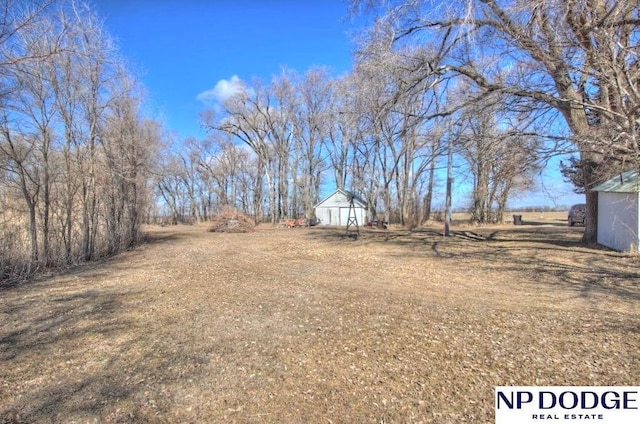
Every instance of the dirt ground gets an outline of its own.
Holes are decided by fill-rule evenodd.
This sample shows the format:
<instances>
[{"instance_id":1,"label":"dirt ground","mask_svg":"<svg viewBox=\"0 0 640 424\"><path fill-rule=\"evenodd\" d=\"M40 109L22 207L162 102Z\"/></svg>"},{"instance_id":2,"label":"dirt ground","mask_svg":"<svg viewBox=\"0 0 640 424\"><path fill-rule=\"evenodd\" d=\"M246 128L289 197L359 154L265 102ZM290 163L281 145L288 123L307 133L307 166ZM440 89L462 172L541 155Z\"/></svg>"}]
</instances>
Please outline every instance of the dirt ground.
<instances>
[{"instance_id":1,"label":"dirt ground","mask_svg":"<svg viewBox=\"0 0 640 424\"><path fill-rule=\"evenodd\" d=\"M640 377L640 257L579 245L582 228L569 228L557 218L533 222L525 214L523 226L454 227L454 237L442 238L440 226L419 230L363 231L357 240L345 236L344 229L280 229L266 226L247 234L208 233L203 226L150 227L150 243L110 260L0 291L0 423L216 423L493 423L494 387L500 385L639 385Z\"/></svg>"}]
</instances>

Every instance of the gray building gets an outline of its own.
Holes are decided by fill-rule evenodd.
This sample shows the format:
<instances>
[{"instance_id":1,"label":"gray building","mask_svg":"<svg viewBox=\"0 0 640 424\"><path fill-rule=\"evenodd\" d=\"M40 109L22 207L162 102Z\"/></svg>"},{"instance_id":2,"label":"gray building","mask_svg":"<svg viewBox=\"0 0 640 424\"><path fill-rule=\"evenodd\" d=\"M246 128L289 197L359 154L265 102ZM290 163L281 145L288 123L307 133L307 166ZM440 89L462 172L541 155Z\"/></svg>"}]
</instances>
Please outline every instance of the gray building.
<instances>
[{"instance_id":1,"label":"gray building","mask_svg":"<svg viewBox=\"0 0 640 424\"><path fill-rule=\"evenodd\" d=\"M619 251L640 251L640 222L639 218L640 202L640 178L637 169L623 173L597 186L593 190L598 192L597 243Z\"/></svg>"}]
</instances>

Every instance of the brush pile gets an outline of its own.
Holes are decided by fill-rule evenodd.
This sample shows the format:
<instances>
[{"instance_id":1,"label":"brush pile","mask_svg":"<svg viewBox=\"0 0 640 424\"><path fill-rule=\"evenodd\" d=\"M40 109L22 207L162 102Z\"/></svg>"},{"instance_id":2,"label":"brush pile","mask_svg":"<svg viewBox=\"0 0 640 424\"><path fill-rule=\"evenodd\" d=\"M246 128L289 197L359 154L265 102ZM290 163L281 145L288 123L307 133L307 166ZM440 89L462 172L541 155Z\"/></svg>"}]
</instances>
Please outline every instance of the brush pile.
<instances>
[{"instance_id":1,"label":"brush pile","mask_svg":"<svg viewBox=\"0 0 640 424\"><path fill-rule=\"evenodd\" d=\"M232 208L228 207L222 210L221 213L214 217L208 232L242 233L246 233L255 231L255 224L253 219Z\"/></svg>"}]
</instances>

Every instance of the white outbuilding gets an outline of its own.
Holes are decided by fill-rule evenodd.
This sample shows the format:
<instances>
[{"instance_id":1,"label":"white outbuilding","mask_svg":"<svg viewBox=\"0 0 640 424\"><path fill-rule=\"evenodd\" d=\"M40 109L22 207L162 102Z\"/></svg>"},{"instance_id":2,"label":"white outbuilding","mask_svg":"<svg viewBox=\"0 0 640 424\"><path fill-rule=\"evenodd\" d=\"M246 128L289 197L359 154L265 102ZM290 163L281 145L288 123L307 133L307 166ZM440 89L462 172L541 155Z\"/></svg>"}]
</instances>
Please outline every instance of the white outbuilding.
<instances>
[{"instance_id":1,"label":"white outbuilding","mask_svg":"<svg viewBox=\"0 0 640 424\"><path fill-rule=\"evenodd\" d=\"M319 226L346 226L348 222L351 199L353 199L353 204L355 217L359 225L365 225L367 216L367 210L365 202L353 195L349 192L339 189L315 205L315 215Z\"/></svg>"},{"instance_id":2,"label":"white outbuilding","mask_svg":"<svg viewBox=\"0 0 640 424\"><path fill-rule=\"evenodd\" d=\"M598 192L597 241L600 244L619 251L640 251L640 222L639 218L640 204L640 177L637 170L624 172L613 178L597 186L593 190Z\"/></svg>"}]
</instances>

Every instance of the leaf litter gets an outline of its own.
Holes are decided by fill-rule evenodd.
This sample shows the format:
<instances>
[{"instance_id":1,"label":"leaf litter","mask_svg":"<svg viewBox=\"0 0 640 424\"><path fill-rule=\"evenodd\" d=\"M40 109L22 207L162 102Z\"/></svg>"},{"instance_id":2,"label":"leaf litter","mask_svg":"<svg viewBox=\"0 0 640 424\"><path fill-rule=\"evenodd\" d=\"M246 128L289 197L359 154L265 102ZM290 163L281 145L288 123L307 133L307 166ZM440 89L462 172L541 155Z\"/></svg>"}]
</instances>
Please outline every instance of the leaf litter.
<instances>
[{"instance_id":1,"label":"leaf litter","mask_svg":"<svg viewBox=\"0 0 640 424\"><path fill-rule=\"evenodd\" d=\"M559 226L506 226L467 228L446 239L436 229L363 231L358 239L346 237L342 229L283 229L262 225L253 233L210 233L204 226L149 227L151 243L99 264L87 265L58 276L45 278L0 292L0 423L55 422L244 422L336 422L493 423L493 387L500 385L636 385L640 378L640 274L637 257L579 245L579 231Z\"/></svg>"}]
</instances>

